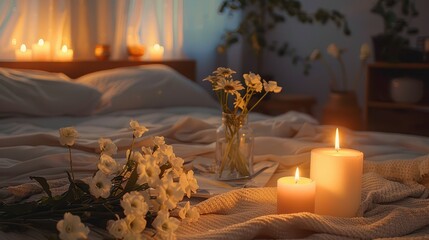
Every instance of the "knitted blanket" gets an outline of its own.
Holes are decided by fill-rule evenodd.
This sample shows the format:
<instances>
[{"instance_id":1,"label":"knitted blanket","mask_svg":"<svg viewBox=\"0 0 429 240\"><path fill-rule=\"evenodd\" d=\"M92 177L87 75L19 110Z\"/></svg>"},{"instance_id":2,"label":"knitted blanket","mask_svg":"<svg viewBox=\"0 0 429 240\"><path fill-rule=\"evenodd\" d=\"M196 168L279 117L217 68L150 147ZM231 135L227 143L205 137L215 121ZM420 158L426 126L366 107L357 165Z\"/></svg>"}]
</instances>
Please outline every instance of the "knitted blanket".
<instances>
[{"instance_id":1,"label":"knitted blanket","mask_svg":"<svg viewBox=\"0 0 429 240\"><path fill-rule=\"evenodd\" d=\"M365 163L365 172L362 179L362 200L358 216L353 218L347 218L317 215L312 213L276 214L276 188L244 188L213 197L200 203L197 207L201 215L200 221L189 224L182 224L177 233L178 239L252 239L257 238L294 239L299 238L326 239L395 239L404 236L408 239L429 237L429 189L418 182L422 182L422 177L429 173L429 162L427 158L421 158L411 161L394 161L379 163L369 162Z\"/></svg>"}]
</instances>

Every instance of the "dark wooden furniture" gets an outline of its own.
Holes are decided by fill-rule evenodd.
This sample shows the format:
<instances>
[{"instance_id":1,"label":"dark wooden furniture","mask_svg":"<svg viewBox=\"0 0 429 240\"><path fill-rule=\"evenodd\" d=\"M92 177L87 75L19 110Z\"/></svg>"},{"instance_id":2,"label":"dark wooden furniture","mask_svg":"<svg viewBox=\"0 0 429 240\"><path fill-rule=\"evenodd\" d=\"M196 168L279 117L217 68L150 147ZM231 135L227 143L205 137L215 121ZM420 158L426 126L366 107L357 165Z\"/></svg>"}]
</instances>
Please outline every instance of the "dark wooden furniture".
<instances>
[{"instance_id":1,"label":"dark wooden furniture","mask_svg":"<svg viewBox=\"0 0 429 240\"><path fill-rule=\"evenodd\" d=\"M196 64L195 60L173 60L151 61L140 61L118 60L99 61L95 60L82 61L76 60L75 61L65 62L32 61L24 62L18 61L0 62L0 67L22 69L34 69L52 72L60 72L65 74L71 78L77 78L88 73L103 70L124 67L152 64L161 64L169 66L188 78L195 81L196 75Z\"/></svg>"},{"instance_id":2,"label":"dark wooden furniture","mask_svg":"<svg viewBox=\"0 0 429 240\"><path fill-rule=\"evenodd\" d=\"M388 63L374 63L367 66L366 87L366 92L364 112L364 117L367 130L372 131L392 132L399 133L429 136L429 63L400 63L396 64ZM420 102L413 104L397 103L392 101L390 94L390 80L399 77L411 77L420 79L424 81L423 98Z\"/></svg>"},{"instance_id":3,"label":"dark wooden furniture","mask_svg":"<svg viewBox=\"0 0 429 240\"><path fill-rule=\"evenodd\" d=\"M311 96L306 95L294 94L273 94L269 99L261 101L259 105L254 110L269 115L278 115L284 113L288 111L297 111L306 113L312 115L312 108L316 102L315 98Z\"/></svg>"}]
</instances>

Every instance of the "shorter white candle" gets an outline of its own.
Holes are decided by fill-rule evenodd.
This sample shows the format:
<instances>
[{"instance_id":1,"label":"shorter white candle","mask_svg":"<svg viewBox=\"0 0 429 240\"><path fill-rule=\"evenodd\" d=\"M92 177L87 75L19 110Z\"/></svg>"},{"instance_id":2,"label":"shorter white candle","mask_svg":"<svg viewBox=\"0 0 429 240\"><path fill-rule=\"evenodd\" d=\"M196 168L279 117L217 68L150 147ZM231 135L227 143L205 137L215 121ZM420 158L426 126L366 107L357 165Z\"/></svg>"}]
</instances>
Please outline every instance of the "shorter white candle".
<instances>
[{"instance_id":1,"label":"shorter white candle","mask_svg":"<svg viewBox=\"0 0 429 240\"><path fill-rule=\"evenodd\" d=\"M32 52L29 48L28 50L25 44L22 44L19 49L17 49L15 50L15 54L16 60L23 61L31 61L32 57Z\"/></svg>"},{"instance_id":2,"label":"shorter white candle","mask_svg":"<svg viewBox=\"0 0 429 240\"><path fill-rule=\"evenodd\" d=\"M38 43L32 45L33 57L34 60L40 60L45 61L50 60L50 43L46 41L46 43L43 39L39 39Z\"/></svg>"},{"instance_id":3,"label":"shorter white candle","mask_svg":"<svg viewBox=\"0 0 429 240\"><path fill-rule=\"evenodd\" d=\"M149 48L149 56L151 60L161 60L163 59L164 51L164 47L160 46L159 44L155 44L155 45Z\"/></svg>"},{"instance_id":4,"label":"shorter white candle","mask_svg":"<svg viewBox=\"0 0 429 240\"><path fill-rule=\"evenodd\" d=\"M56 60L61 61L72 61L73 57L73 50L68 48L67 45L63 45L61 49L62 50L57 51L56 54Z\"/></svg>"},{"instance_id":5,"label":"shorter white candle","mask_svg":"<svg viewBox=\"0 0 429 240\"><path fill-rule=\"evenodd\" d=\"M314 212L315 196L316 186L315 182L308 178L299 177L299 168L296 169L295 177L285 177L278 179L277 184L277 210L278 214L283 214L303 212Z\"/></svg>"}]
</instances>

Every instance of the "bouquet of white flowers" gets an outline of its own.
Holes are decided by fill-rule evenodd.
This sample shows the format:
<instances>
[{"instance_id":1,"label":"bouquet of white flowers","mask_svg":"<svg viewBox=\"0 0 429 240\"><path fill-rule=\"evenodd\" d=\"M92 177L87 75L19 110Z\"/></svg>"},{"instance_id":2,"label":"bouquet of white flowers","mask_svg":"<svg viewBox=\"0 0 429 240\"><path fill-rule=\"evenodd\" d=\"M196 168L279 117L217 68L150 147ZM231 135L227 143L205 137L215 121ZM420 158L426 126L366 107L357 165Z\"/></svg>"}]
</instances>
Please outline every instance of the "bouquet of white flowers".
<instances>
[{"instance_id":1,"label":"bouquet of white flowers","mask_svg":"<svg viewBox=\"0 0 429 240\"><path fill-rule=\"evenodd\" d=\"M68 147L70 160L70 172L66 172L70 183L68 190L59 196L53 196L46 178L40 177L30 177L41 185L47 196L36 202L28 202L13 204L1 204L0 209L0 231L17 230L25 228L36 230L56 224L60 239L87 239L90 229L81 222L105 229L116 239L142 239L142 233L147 226L156 229L156 237L166 239L172 238L179 224L179 219L170 216L170 211L177 208L179 202L183 200L185 194L189 198L199 187L191 169L186 174L183 170L184 160L174 154L172 146L165 143L164 137L153 137L153 146L147 147L142 147L140 151L133 148L134 143L136 138L140 138L147 129L136 121L132 120L129 124L133 131L131 147L126 151L126 161L124 165L120 164L111 156L117 152L117 147L111 139L99 138L100 156L96 171L89 181L78 180L74 178L73 166L71 150L78 135L77 131L72 127L60 128L60 144ZM191 222L200 218L197 209L190 207L189 200L179 211L178 217L187 222Z\"/></svg>"}]
</instances>

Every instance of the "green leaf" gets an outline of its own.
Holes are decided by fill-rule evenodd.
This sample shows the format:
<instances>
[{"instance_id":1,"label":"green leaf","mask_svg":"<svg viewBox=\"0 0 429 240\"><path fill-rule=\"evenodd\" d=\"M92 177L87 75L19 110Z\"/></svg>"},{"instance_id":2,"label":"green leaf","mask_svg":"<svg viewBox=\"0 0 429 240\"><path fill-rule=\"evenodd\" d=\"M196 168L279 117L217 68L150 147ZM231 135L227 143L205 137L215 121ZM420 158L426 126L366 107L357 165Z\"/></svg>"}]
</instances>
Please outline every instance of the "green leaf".
<instances>
[{"instance_id":1,"label":"green leaf","mask_svg":"<svg viewBox=\"0 0 429 240\"><path fill-rule=\"evenodd\" d=\"M138 165L137 163L133 170L125 186L123 193L129 192L134 190L136 183L138 179L137 167Z\"/></svg>"},{"instance_id":2,"label":"green leaf","mask_svg":"<svg viewBox=\"0 0 429 240\"><path fill-rule=\"evenodd\" d=\"M45 192L46 192L50 199L51 197L52 199L52 191L51 193L50 188L49 184L48 184L46 179L42 177L30 176L30 179L33 180L37 181L41 186Z\"/></svg>"}]
</instances>

